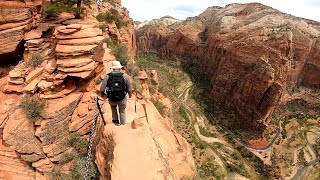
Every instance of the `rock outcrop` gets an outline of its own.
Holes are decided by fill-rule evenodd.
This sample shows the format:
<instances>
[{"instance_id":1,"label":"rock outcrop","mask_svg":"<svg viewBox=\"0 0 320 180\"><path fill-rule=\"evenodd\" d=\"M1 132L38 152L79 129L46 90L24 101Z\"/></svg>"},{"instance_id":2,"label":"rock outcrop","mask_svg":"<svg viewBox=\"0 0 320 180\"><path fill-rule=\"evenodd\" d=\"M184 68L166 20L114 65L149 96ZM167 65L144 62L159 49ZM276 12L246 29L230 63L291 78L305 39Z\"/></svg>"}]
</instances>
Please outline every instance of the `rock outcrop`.
<instances>
[{"instance_id":1,"label":"rock outcrop","mask_svg":"<svg viewBox=\"0 0 320 180\"><path fill-rule=\"evenodd\" d=\"M232 4L225 7L211 7L198 16L186 20L173 26L167 26L144 28L137 32L138 49L143 51L158 50L163 57L178 58L199 75L206 77L211 85L210 92L204 95L213 102L221 104L236 111L246 123L241 124L262 127L260 123L266 120L273 110L285 95L292 94L296 87L302 84L307 85L319 85L320 70L319 57L320 24L309 20L294 17L258 3Z\"/></svg>"},{"instance_id":2,"label":"rock outcrop","mask_svg":"<svg viewBox=\"0 0 320 180\"><path fill-rule=\"evenodd\" d=\"M97 147L96 161L99 171L103 179L139 179L143 177L146 179L173 179L192 178L195 173L195 165L191 153L190 147L186 140L174 130L170 120L163 118L157 110L155 106L149 101L143 102L147 108L147 118L145 115L143 107L138 101L137 106L138 115L134 113L134 100L129 99L127 109L127 125L118 127L108 123L112 120L107 118L108 124L104 127L103 136ZM111 113L110 108L106 108L106 115Z\"/></svg>"},{"instance_id":3,"label":"rock outcrop","mask_svg":"<svg viewBox=\"0 0 320 180\"><path fill-rule=\"evenodd\" d=\"M4 1L0 2L1 13L0 20L0 39L1 43L0 50L0 61L8 61L9 59L16 58L21 56L21 50L23 53L23 46L22 42L24 38L24 34L32 28L37 27L37 22L40 18L40 14L39 10L40 10L42 4L42 0L37 0L33 1L29 0L23 2L16 0L10 0L8 1Z\"/></svg>"}]
</instances>

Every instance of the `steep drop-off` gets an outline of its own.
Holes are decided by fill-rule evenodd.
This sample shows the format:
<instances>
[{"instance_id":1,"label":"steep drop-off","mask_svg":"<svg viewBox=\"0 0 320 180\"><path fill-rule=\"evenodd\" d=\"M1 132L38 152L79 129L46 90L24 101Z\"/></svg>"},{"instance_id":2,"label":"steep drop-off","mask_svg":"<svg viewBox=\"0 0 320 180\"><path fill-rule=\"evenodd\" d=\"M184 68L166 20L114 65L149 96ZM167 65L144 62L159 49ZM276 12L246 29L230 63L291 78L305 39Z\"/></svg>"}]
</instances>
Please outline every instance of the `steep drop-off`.
<instances>
[{"instance_id":1,"label":"steep drop-off","mask_svg":"<svg viewBox=\"0 0 320 180\"><path fill-rule=\"evenodd\" d=\"M235 111L241 118L242 125L263 129L263 124L280 102L285 101L298 91L297 87L301 85L315 86L320 84L320 61L318 52L320 47L320 24L317 22L292 16L258 3L232 4L225 7L211 7L198 16L190 18L180 23L176 23L170 26L146 27L137 30L137 43L139 51L158 51L161 56L173 59L178 59L197 74L209 80L210 85L209 92L203 95L207 98L212 102L221 104Z\"/></svg>"},{"instance_id":2,"label":"steep drop-off","mask_svg":"<svg viewBox=\"0 0 320 180\"><path fill-rule=\"evenodd\" d=\"M122 54L128 53L126 61L132 63L136 48L135 36L133 22L126 9L121 6L121 1L103 2L98 10L96 1L92 1L90 7L83 5L85 9L81 19L75 19L74 14L64 12L58 16L47 20L43 15L43 3L50 3L39 1L23 1L13 0L0 3L0 41L0 92L0 179L78 179L83 178L89 136L95 111L94 96L98 96L105 118L105 122L99 117L96 125L93 148L95 166L90 165L88 176L103 179L126 179L135 177L139 180L148 171L147 177L159 179L171 179L194 176L195 168L189 145L173 128L170 119L162 117L150 101L136 102L139 111L134 111L133 105L135 104L133 99L128 101L127 116L127 125L119 127L111 123L111 114L109 104L100 95L99 91L102 79L110 70L111 64L116 58L113 54L114 49L109 43L122 44ZM122 27L114 22L98 22L96 15L103 13L112 13L122 22ZM20 56L18 64L10 63L11 59ZM147 103L147 113L141 106L142 102ZM148 112L148 122L145 116Z\"/></svg>"}]
</instances>

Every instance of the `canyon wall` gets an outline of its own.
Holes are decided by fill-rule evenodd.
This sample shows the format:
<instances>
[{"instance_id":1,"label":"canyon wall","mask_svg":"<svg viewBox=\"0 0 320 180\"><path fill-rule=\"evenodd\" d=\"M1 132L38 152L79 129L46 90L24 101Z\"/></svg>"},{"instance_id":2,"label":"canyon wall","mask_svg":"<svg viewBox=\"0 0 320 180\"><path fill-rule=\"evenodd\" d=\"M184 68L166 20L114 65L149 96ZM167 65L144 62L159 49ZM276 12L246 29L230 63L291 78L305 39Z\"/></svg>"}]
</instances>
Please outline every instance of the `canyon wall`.
<instances>
[{"instance_id":1,"label":"canyon wall","mask_svg":"<svg viewBox=\"0 0 320 180\"><path fill-rule=\"evenodd\" d=\"M248 4L231 4L224 7L211 7L198 16L190 18L182 22L167 26L141 28L137 30L137 42L139 51L158 51L161 57L180 60L197 74L208 79L211 87L203 99L209 98L212 103L218 103L235 110L244 122L250 122L244 124L260 128L272 111L284 98L292 95L297 92L297 87L301 85L315 86L320 84L320 60L318 51L320 47L320 23L313 21L292 16L258 3Z\"/></svg>"},{"instance_id":2,"label":"canyon wall","mask_svg":"<svg viewBox=\"0 0 320 180\"><path fill-rule=\"evenodd\" d=\"M127 124L122 128L110 123L112 119L109 105L100 94L99 90L103 76L110 71L112 61L116 60L108 41L112 41L124 44L128 47L129 61L133 61L136 51L136 45L133 21L129 16L128 11L121 6L121 1L104 2L99 9L93 0L90 7L83 5L85 13L81 19L75 19L74 14L65 12L54 18L50 19L41 16L44 2L27 0L23 2L17 1L0 1L0 34L0 100L0 174L0 179L66 179L71 177L75 179L82 178L88 142L95 110L94 97L98 96L106 120L105 122L99 117L96 125L93 148L97 154L94 158L97 168L97 172L90 168L88 176L109 179L116 176L126 179L136 173L133 169L128 175L127 169L117 166L125 166L127 162L140 171L137 177L142 177L146 171L151 170L150 177L180 177L192 177L195 173L194 163L189 145L180 135L175 132L169 119L162 118L154 106L150 102L149 124L142 117L145 112L138 101L139 111L135 112L132 108L134 101L129 101L127 110L129 115ZM96 17L99 13L107 13L114 8L126 26L118 28L116 23L97 22ZM132 159L125 159L128 148L122 143L129 142L141 142L137 145L133 144ZM138 169L137 163L146 163L145 169ZM114 164L107 168L106 159ZM37 109L43 104L43 113ZM38 119L31 119L38 114ZM140 128L144 123L146 128ZM142 156L149 155L150 159Z\"/></svg>"}]
</instances>

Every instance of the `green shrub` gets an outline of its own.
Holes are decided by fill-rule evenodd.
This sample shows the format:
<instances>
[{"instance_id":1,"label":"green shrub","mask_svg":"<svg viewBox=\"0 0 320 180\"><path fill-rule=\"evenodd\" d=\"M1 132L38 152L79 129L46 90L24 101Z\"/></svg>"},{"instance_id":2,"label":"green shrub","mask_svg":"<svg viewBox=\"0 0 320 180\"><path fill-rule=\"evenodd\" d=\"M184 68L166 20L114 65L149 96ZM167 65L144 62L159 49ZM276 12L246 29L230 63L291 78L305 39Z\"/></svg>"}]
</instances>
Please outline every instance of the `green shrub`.
<instances>
[{"instance_id":1,"label":"green shrub","mask_svg":"<svg viewBox=\"0 0 320 180\"><path fill-rule=\"evenodd\" d=\"M65 153L59 162L60 163L62 164L70 161L76 157L77 157L78 154L74 152L69 152L71 153Z\"/></svg>"},{"instance_id":2,"label":"green shrub","mask_svg":"<svg viewBox=\"0 0 320 180\"><path fill-rule=\"evenodd\" d=\"M286 139L287 137L287 133L285 129L283 129L281 133L282 137L282 139Z\"/></svg>"},{"instance_id":3,"label":"green shrub","mask_svg":"<svg viewBox=\"0 0 320 180\"><path fill-rule=\"evenodd\" d=\"M125 66L126 66L129 61L129 58L128 49L127 45L120 43L117 42L110 39L106 39L105 41L107 44L109 48L111 48L112 53L116 58L116 60L120 61L121 64Z\"/></svg>"},{"instance_id":4,"label":"green shrub","mask_svg":"<svg viewBox=\"0 0 320 180\"><path fill-rule=\"evenodd\" d=\"M88 145L88 143L85 139L81 137L79 133L75 132L73 133L71 133L69 137L69 142L70 146L74 148L77 152L81 152L86 150Z\"/></svg>"},{"instance_id":5,"label":"green shrub","mask_svg":"<svg viewBox=\"0 0 320 180\"><path fill-rule=\"evenodd\" d=\"M38 120L42 119L43 113L44 113L44 109L46 104L46 101L42 99L28 95L26 95L22 98L21 103L20 107L24 110L26 114L28 119L32 122L38 121Z\"/></svg>"},{"instance_id":6,"label":"green shrub","mask_svg":"<svg viewBox=\"0 0 320 180\"><path fill-rule=\"evenodd\" d=\"M112 8L108 11L104 13L99 13L96 17L96 19L100 22L105 22L110 23L115 22L116 25L118 29L123 28L121 27L125 27L129 24L128 23L122 20L118 11Z\"/></svg>"},{"instance_id":7,"label":"green shrub","mask_svg":"<svg viewBox=\"0 0 320 180\"><path fill-rule=\"evenodd\" d=\"M58 15L65 11L65 8L58 5L57 3L53 2L46 2L44 5L43 11L43 15L47 18L54 18L58 16L60 16Z\"/></svg>"},{"instance_id":8,"label":"green shrub","mask_svg":"<svg viewBox=\"0 0 320 180\"><path fill-rule=\"evenodd\" d=\"M127 72L129 75L134 77L138 75L139 69L139 67L138 66L134 64L129 62L128 64L127 62Z\"/></svg>"},{"instance_id":9,"label":"green shrub","mask_svg":"<svg viewBox=\"0 0 320 180\"><path fill-rule=\"evenodd\" d=\"M153 85L149 84L148 83L149 92L152 94L156 93L157 87Z\"/></svg>"},{"instance_id":10,"label":"green shrub","mask_svg":"<svg viewBox=\"0 0 320 180\"><path fill-rule=\"evenodd\" d=\"M151 101L155 106L159 112L162 116L166 116L165 110L166 108L164 104L160 101L157 99L158 100L151 99Z\"/></svg>"},{"instance_id":11,"label":"green shrub","mask_svg":"<svg viewBox=\"0 0 320 180\"><path fill-rule=\"evenodd\" d=\"M101 32L106 32L106 25L104 24L100 25L99 24L99 28L103 31Z\"/></svg>"},{"instance_id":12,"label":"green shrub","mask_svg":"<svg viewBox=\"0 0 320 180\"><path fill-rule=\"evenodd\" d=\"M67 12L72 13L75 15L75 18L79 19L82 13L83 14L85 10L86 9L82 7L82 3L83 4L90 6L91 2L91 0L56 0L54 1L46 2L44 6L44 10L43 13L46 18L54 18L58 16L63 12Z\"/></svg>"},{"instance_id":13,"label":"green shrub","mask_svg":"<svg viewBox=\"0 0 320 180\"><path fill-rule=\"evenodd\" d=\"M45 58L41 55L43 54L37 53L33 53L35 54L32 54L31 58L32 59L27 62L27 66L30 66L35 67L33 68L40 66L44 59Z\"/></svg>"},{"instance_id":14,"label":"green shrub","mask_svg":"<svg viewBox=\"0 0 320 180\"><path fill-rule=\"evenodd\" d=\"M126 45L124 44L118 44L118 45L113 48L112 47L112 52L114 56L115 56L117 60L121 62L121 64L125 66L128 62L129 60L128 49Z\"/></svg>"},{"instance_id":15,"label":"green shrub","mask_svg":"<svg viewBox=\"0 0 320 180\"><path fill-rule=\"evenodd\" d=\"M179 108L179 112L182 118L186 120L189 120L189 116L187 110L184 105L181 105Z\"/></svg>"},{"instance_id":16,"label":"green shrub","mask_svg":"<svg viewBox=\"0 0 320 180\"><path fill-rule=\"evenodd\" d=\"M48 173L48 175L50 178L50 180L63 180L61 179L66 180L70 180L72 179L70 175L66 174L61 172L61 169L57 168L53 168L53 170L52 171Z\"/></svg>"},{"instance_id":17,"label":"green shrub","mask_svg":"<svg viewBox=\"0 0 320 180\"><path fill-rule=\"evenodd\" d=\"M71 167L71 174L73 179L83 179L85 171L85 166L87 158L85 157L80 157L76 159L75 160L72 166ZM90 160L88 170L87 179L96 179L98 173L95 165L92 160L91 162Z\"/></svg>"},{"instance_id":18,"label":"green shrub","mask_svg":"<svg viewBox=\"0 0 320 180\"><path fill-rule=\"evenodd\" d=\"M216 165L213 160L209 158L199 167L199 173L201 177L201 179L213 179L212 177L214 177L214 179L219 179L223 179L225 176L222 170L219 165Z\"/></svg>"},{"instance_id":19,"label":"green shrub","mask_svg":"<svg viewBox=\"0 0 320 180\"><path fill-rule=\"evenodd\" d=\"M211 137L216 137L216 134L214 134L210 132L209 132L203 128L201 126L200 128L200 134L204 135L202 136Z\"/></svg>"}]
</instances>

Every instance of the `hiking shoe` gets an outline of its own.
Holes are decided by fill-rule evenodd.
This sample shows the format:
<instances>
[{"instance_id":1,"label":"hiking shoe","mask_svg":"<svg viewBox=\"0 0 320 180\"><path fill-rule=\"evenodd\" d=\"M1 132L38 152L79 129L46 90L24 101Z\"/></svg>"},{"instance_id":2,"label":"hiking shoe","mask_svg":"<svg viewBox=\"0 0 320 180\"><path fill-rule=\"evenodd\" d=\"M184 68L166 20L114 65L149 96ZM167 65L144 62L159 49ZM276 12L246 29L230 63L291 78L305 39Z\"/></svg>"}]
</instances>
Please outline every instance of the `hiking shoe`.
<instances>
[{"instance_id":1,"label":"hiking shoe","mask_svg":"<svg viewBox=\"0 0 320 180\"><path fill-rule=\"evenodd\" d=\"M112 120L112 121L116 126L120 126L121 125L119 120Z\"/></svg>"}]
</instances>

